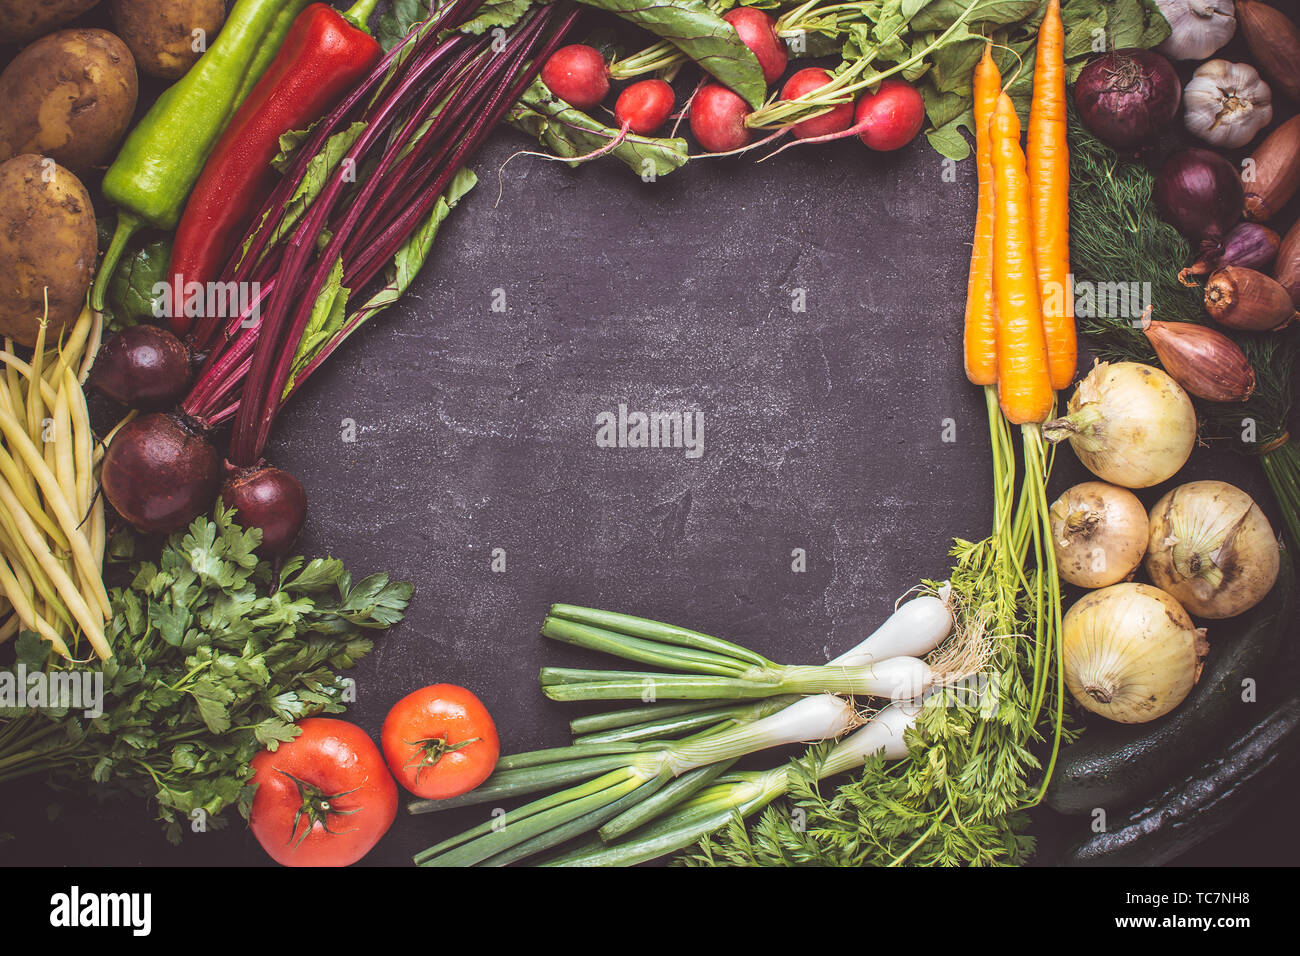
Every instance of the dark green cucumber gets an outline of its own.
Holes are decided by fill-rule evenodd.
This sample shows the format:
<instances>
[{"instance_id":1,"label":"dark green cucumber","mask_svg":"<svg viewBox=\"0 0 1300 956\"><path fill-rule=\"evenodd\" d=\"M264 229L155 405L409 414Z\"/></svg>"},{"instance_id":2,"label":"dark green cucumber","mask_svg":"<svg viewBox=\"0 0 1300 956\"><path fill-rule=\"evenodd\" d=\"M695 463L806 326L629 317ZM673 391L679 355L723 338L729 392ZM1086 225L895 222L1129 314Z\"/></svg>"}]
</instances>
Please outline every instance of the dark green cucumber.
<instances>
[{"instance_id":1,"label":"dark green cucumber","mask_svg":"<svg viewBox=\"0 0 1300 956\"><path fill-rule=\"evenodd\" d=\"M1197 685L1179 707L1162 718L1140 725L1090 725L1080 741L1061 752L1045 803L1061 814L1082 814L1101 808L1112 814L1122 813L1194 767L1204 754L1251 718L1255 704L1242 702L1242 682L1247 678L1261 679L1267 676L1267 666L1294 623L1296 585L1292 562L1284 549L1277 584L1259 605L1236 620L1209 630L1210 654Z\"/></svg>"},{"instance_id":2,"label":"dark green cucumber","mask_svg":"<svg viewBox=\"0 0 1300 956\"><path fill-rule=\"evenodd\" d=\"M1284 781L1300 761L1300 694L1281 705L1220 753L1105 832L1098 833L1068 849L1061 863L1068 866L1157 866L1171 862L1235 820L1261 795L1277 782Z\"/></svg>"}]
</instances>

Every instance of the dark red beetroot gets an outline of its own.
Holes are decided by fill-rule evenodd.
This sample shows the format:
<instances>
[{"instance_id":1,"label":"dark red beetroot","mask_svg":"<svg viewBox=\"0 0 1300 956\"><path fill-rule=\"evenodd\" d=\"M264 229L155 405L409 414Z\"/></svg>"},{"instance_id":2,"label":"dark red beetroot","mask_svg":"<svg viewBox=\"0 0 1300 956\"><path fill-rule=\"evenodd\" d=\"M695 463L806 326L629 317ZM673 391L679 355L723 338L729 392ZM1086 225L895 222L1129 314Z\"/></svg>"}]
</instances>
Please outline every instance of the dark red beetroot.
<instances>
[{"instance_id":1,"label":"dark red beetroot","mask_svg":"<svg viewBox=\"0 0 1300 956\"><path fill-rule=\"evenodd\" d=\"M234 470L221 487L221 497L224 504L236 510L236 521L245 528L258 527L262 532L262 542L259 549L265 557L280 558L287 554L305 523L307 507L305 491L295 477L283 470L263 464Z\"/></svg>"},{"instance_id":2,"label":"dark red beetroot","mask_svg":"<svg viewBox=\"0 0 1300 956\"><path fill-rule=\"evenodd\" d=\"M924 100L916 89L904 81L891 78L883 81L875 93L867 92L860 99L855 110L854 125L863 128L859 134L863 143L873 150L888 151L899 149L913 140L921 130L925 120Z\"/></svg>"},{"instance_id":3,"label":"dark red beetroot","mask_svg":"<svg viewBox=\"0 0 1300 956\"><path fill-rule=\"evenodd\" d=\"M690 126L695 137L706 150L714 153L727 152L741 148L750 142L751 134L744 121L750 111L747 103L738 95L729 89L718 84L706 84L695 94L690 107Z\"/></svg>"},{"instance_id":4,"label":"dark red beetroot","mask_svg":"<svg viewBox=\"0 0 1300 956\"><path fill-rule=\"evenodd\" d=\"M623 90L616 102L614 111L621 128L625 126L630 132L640 135L651 135L664 125L672 112L675 100L672 88L667 82L659 79L650 79L633 83Z\"/></svg>"},{"instance_id":5,"label":"dark red beetroot","mask_svg":"<svg viewBox=\"0 0 1300 956\"><path fill-rule=\"evenodd\" d=\"M145 411L157 411L172 407L188 390L192 377L192 370L187 350L177 337L167 330L151 325L138 325L123 330L108 340L97 356L90 375L88 384L109 398L129 407Z\"/></svg>"},{"instance_id":6,"label":"dark red beetroot","mask_svg":"<svg viewBox=\"0 0 1300 956\"><path fill-rule=\"evenodd\" d=\"M220 483L220 456L214 447L193 424L174 414L155 412L137 418L120 428L108 446L102 465L101 485L109 501L122 517L139 530L148 533L169 533L179 530L211 506Z\"/></svg>"},{"instance_id":7,"label":"dark red beetroot","mask_svg":"<svg viewBox=\"0 0 1300 956\"><path fill-rule=\"evenodd\" d=\"M541 72L541 77L546 86L557 96L578 109L589 110L600 104L608 94L610 87L607 67L600 53L593 47L582 44L572 44L559 49L548 59Z\"/></svg>"},{"instance_id":8,"label":"dark red beetroot","mask_svg":"<svg viewBox=\"0 0 1300 956\"><path fill-rule=\"evenodd\" d=\"M778 80L785 72L788 62L788 53L784 44L775 32L775 21L767 14L752 7L741 6L728 12L722 17L735 28L741 40L755 55L762 69L765 81L769 85Z\"/></svg>"},{"instance_id":9,"label":"dark red beetroot","mask_svg":"<svg viewBox=\"0 0 1300 956\"><path fill-rule=\"evenodd\" d=\"M831 135L842 132L850 127L854 120L854 104L850 101L835 106L829 112L796 124L793 128L794 137L801 139ZM821 88L832 80L832 75L826 70L814 67L800 70L790 77L782 89L781 98L787 100L794 99Z\"/></svg>"}]
</instances>

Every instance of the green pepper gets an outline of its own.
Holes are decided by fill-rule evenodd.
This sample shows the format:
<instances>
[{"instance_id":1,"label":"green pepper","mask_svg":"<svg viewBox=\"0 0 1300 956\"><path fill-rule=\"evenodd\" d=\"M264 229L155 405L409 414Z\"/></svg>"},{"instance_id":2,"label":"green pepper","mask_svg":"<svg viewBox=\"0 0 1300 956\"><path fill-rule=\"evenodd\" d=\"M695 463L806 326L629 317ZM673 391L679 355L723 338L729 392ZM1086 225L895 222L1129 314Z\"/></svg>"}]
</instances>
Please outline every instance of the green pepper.
<instances>
[{"instance_id":1,"label":"green pepper","mask_svg":"<svg viewBox=\"0 0 1300 956\"><path fill-rule=\"evenodd\" d=\"M133 233L147 225L170 230L177 225L188 197L210 153L233 114L274 57L296 17L312 0L238 0L215 42L185 76L167 89L131 133L102 181L103 195L119 207L117 226L97 276L91 300L92 308L103 309L108 284L118 261Z\"/></svg>"}]
</instances>

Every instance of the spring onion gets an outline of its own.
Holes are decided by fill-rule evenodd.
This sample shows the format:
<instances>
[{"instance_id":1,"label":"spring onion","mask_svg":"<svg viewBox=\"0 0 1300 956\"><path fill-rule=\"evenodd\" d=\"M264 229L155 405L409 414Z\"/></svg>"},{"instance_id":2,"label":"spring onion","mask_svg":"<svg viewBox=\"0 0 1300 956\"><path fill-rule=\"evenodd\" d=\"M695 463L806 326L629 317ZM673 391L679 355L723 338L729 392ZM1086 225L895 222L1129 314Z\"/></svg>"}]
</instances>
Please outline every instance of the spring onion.
<instances>
[{"instance_id":1,"label":"spring onion","mask_svg":"<svg viewBox=\"0 0 1300 956\"><path fill-rule=\"evenodd\" d=\"M493 858L510 853L526 843L534 853L596 827L660 791L676 777L771 747L834 738L853 728L859 720L852 704L831 695L816 695L801 700L751 724L674 743L644 746L624 755L621 764L595 778L541 798L504 816L495 818L416 855L415 863L426 866L466 866L492 862Z\"/></svg>"}]
</instances>

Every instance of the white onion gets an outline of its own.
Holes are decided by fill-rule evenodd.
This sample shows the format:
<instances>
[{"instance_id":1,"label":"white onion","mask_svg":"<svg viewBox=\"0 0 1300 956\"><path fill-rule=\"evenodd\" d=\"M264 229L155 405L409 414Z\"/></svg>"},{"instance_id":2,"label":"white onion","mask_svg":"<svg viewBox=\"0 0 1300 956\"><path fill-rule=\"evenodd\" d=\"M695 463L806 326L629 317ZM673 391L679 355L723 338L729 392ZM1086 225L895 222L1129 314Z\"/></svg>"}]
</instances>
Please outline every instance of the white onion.
<instances>
[{"instance_id":1,"label":"white onion","mask_svg":"<svg viewBox=\"0 0 1300 956\"><path fill-rule=\"evenodd\" d=\"M1198 631L1187 613L1172 596L1157 588L1139 583L1126 582L1091 592L1074 604L1063 621L1063 657L1067 687L1077 702L1090 711L1121 723L1142 723L1164 715L1182 703L1199 676L1200 662L1208 650L1203 631Z\"/></svg>"},{"instance_id":2,"label":"white onion","mask_svg":"<svg viewBox=\"0 0 1300 956\"><path fill-rule=\"evenodd\" d=\"M1188 459L1196 441L1196 419L1192 403L1186 392L1166 373L1152 366L1130 362L1110 363L1098 362L1078 386L1068 405L1066 416L1043 425L1043 434L1052 443L1068 438L1079 460L1097 477L1127 489L1155 486L1173 476Z\"/></svg>"},{"instance_id":3,"label":"white onion","mask_svg":"<svg viewBox=\"0 0 1300 956\"><path fill-rule=\"evenodd\" d=\"M1271 590L1279 574L1280 556L1276 537L1265 515L1246 493L1226 482L1209 480L1186 483L1170 491L1152 508L1146 569L1153 582L1173 595L1194 615L1214 620L1235 616L1254 606Z\"/></svg>"},{"instance_id":4,"label":"white onion","mask_svg":"<svg viewBox=\"0 0 1300 956\"><path fill-rule=\"evenodd\" d=\"M1146 509L1132 492L1106 482L1090 481L1075 485L1062 494L1050 508L1052 536L1060 576L1071 584L1090 589L1111 585L1127 579L1141 563L1148 544L1148 521Z\"/></svg>"}]
</instances>

